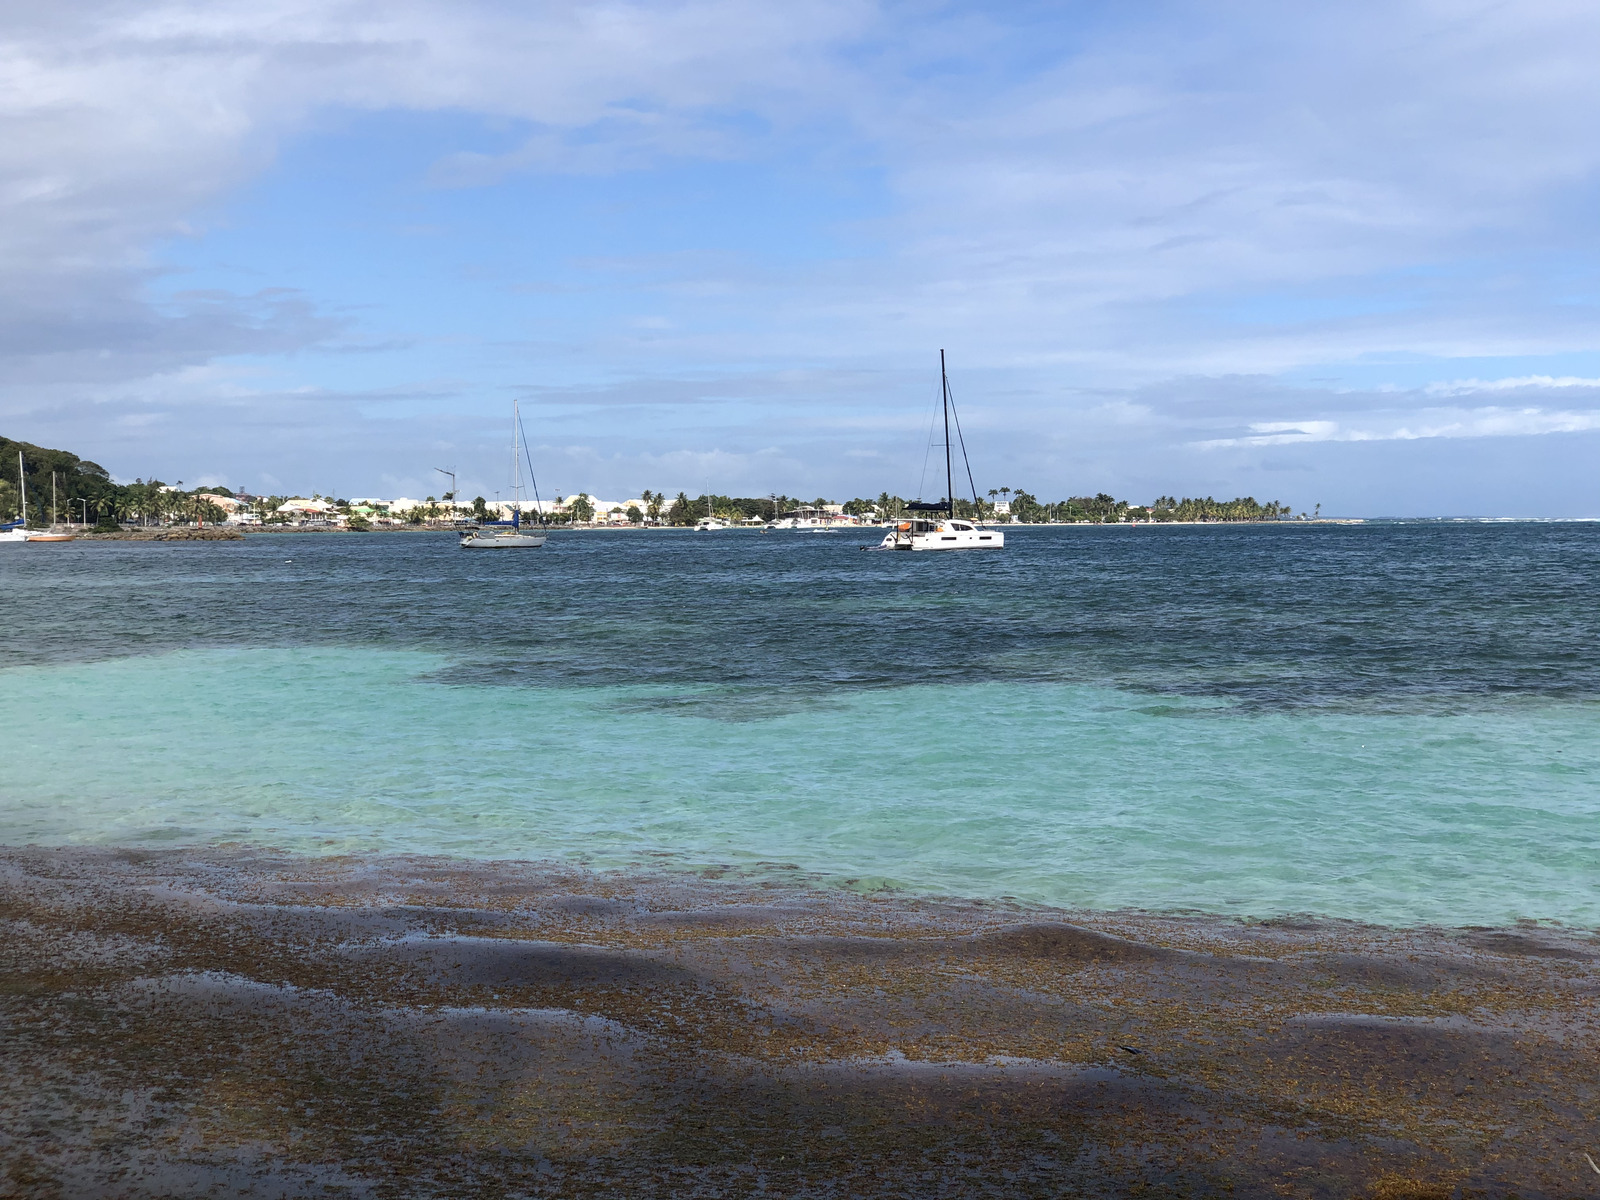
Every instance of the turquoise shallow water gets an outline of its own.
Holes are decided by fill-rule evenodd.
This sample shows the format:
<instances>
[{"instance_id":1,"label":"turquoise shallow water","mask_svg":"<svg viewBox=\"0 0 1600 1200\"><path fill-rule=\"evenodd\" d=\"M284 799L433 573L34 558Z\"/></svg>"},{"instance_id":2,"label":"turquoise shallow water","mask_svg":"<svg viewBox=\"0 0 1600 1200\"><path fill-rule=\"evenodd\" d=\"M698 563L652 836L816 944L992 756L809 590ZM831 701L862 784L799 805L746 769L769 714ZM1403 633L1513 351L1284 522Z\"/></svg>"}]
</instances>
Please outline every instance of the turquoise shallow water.
<instances>
[{"instance_id":1,"label":"turquoise shallow water","mask_svg":"<svg viewBox=\"0 0 1600 1200\"><path fill-rule=\"evenodd\" d=\"M1385 922L1500 923L1524 917L1600 925L1600 713L1587 656L1550 634L1594 615L1541 614L1539 602L1586 585L1596 549L1585 542L1407 542L1268 539L1278 531L1243 531L1217 542L1174 529L1137 544L1124 531L1023 533L1012 561L957 568L760 535L573 535L517 562L476 560L432 539L259 539L238 547L69 546L75 557L0 560L25 640L0 668L0 728L6 729L0 842L200 844L239 840L310 852L410 852L806 872L832 882L1092 907L1186 908L1261 916L1305 912ZM1303 591L1325 611L1285 622L1281 607ZM1149 585L1164 581L1175 598L1152 601Z\"/></svg>"}]
</instances>

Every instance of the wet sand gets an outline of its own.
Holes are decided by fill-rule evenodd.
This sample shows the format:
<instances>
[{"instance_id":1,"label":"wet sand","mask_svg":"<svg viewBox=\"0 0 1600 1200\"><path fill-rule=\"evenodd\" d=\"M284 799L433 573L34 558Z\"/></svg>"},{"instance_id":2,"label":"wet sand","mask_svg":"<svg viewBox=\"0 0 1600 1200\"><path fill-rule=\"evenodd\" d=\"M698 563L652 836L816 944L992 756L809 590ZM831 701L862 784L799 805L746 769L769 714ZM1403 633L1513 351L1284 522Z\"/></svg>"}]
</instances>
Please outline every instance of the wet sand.
<instances>
[{"instance_id":1,"label":"wet sand","mask_svg":"<svg viewBox=\"0 0 1600 1200\"><path fill-rule=\"evenodd\" d=\"M1588 932L1545 928L1396 930L1325 921L1237 922L1218 918L1069 912L858 894L765 878L595 873L548 865L392 858L311 860L239 850L148 852L0 849L0 1195L49 1196L1181 1196L1568 1197L1600 1194L1584 1151L1600 1158L1600 945Z\"/></svg>"}]
</instances>

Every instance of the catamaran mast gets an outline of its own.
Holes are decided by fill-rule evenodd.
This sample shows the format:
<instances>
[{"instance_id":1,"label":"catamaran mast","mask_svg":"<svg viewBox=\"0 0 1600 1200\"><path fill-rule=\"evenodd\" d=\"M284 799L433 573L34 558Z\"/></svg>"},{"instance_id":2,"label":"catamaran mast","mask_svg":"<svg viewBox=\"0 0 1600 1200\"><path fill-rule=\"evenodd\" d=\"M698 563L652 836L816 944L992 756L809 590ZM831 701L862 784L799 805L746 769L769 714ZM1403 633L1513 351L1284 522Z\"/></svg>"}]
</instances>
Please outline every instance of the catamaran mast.
<instances>
[{"instance_id":1,"label":"catamaran mast","mask_svg":"<svg viewBox=\"0 0 1600 1200\"><path fill-rule=\"evenodd\" d=\"M950 520L954 520L955 514L951 446L949 440L949 392L945 361L945 351L941 348L941 373L944 428L947 474L947 495Z\"/></svg>"}]
</instances>

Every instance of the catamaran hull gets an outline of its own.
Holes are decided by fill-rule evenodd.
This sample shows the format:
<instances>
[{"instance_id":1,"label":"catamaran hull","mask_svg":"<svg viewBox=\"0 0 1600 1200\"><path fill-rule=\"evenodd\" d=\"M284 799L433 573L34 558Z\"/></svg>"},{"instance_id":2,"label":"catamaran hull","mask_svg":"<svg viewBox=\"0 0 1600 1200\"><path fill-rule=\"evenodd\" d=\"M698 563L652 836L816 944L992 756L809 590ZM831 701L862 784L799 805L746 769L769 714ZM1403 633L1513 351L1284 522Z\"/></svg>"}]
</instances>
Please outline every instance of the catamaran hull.
<instances>
[{"instance_id":1,"label":"catamaran hull","mask_svg":"<svg viewBox=\"0 0 1600 1200\"><path fill-rule=\"evenodd\" d=\"M974 549L996 549L1004 547L1004 534L998 531L981 529L968 531L921 533L908 534L894 531L885 536L880 548L896 550L923 551Z\"/></svg>"},{"instance_id":2,"label":"catamaran hull","mask_svg":"<svg viewBox=\"0 0 1600 1200\"><path fill-rule=\"evenodd\" d=\"M546 534L507 534L505 535L474 535L462 538L460 544L461 548L539 548L545 544Z\"/></svg>"}]
</instances>

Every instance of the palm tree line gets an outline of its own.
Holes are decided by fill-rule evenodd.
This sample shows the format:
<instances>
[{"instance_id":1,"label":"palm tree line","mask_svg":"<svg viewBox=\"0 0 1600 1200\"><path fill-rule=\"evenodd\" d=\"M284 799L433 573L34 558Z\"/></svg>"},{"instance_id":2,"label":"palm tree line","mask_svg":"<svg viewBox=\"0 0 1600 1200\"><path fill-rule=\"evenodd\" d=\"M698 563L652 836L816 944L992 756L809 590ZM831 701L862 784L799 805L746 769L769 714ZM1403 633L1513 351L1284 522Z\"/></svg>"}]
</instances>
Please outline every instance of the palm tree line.
<instances>
[{"instance_id":1,"label":"palm tree line","mask_svg":"<svg viewBox=\"0 0 1600 1200\"><path fill-rule=\"evenodd\" d=\"M227 515L204 494L233 495L226 487L184 488L182 481L170 486L155 477L117 485L103 467L66 452L0 438L0 521L19 516L20 489L17 477L17 451L21 449L26 473L30 525L49 525L51 482L55 482L57 517L113 527L125 524L218 523ZM1021 487L989 489L986 498L956 500L956 515L985 521L1004 516L1017 523L1115 523L1133 521L1256 522L1292 519L1292 508L1275 500L1262 503L1249 496L1231 499L1159 497L1150 505L1133 504L1104 493L1045 502ZM645 489L622 513L634 525L692 526L708 516L736 522L753 519L771 519L803 505L819 508L832 503L822 496L811 500L775 493L757 497L705 494L694 497ZM906 512L908 500L884 491L874 499L855 497L841 505L844 513L892 520ZM589 523L598 516L587 494L580 491L557 510L540 516L549 523ZM390 514L415 525L457 517L453 494L448 507L433 496L407 512ZM267 524L288 520L277 512L286 496L239 496L240 503ZM368 526L364 514L344 500L326 498L356 529ZM475 518L485 519L488 509L480 496L473 506Z\"/></svg>"}]
</instances>

